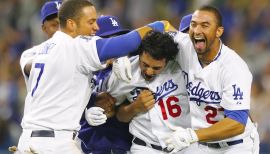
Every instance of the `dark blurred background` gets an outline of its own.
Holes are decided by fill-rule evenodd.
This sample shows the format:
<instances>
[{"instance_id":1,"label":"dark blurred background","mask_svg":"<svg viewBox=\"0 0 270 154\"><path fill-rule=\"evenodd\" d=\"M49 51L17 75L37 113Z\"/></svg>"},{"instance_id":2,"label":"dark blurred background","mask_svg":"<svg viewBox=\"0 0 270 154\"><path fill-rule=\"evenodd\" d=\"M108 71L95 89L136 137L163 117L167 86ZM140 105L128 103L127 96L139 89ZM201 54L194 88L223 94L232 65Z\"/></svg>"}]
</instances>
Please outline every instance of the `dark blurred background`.
<instances>
[{"instance_id":1,"label":"dark blurred background","mask_svg":"<svg viewBox=\"0 0 270 154\"><path fill-rule=\"evenodd\" d=\"M144 25L153 21L165 19L170 21L177 29L182 16L193 12L195 9L204 4L212 4L221 10L224 19L223 24L225 28L225 33L222 39L225 44L236 51L248 64L254 76L252 88L251 109L252 118L259 123L258 127L261 143L261 154L270 153L270 57L270 0L175 0L92 0L99 14L118 16L126 28L132 29ZM0 153L4 154L8 153L7 148L12 145L16 145L21 132L20 124L23 113L24 101L26 93L26 89L19 65L20 55L24 50L40 43L46 39L41 30L40 11L41 6L47 1L43 0L0 0L0 102Z\"/></svg>"}]
</instances>

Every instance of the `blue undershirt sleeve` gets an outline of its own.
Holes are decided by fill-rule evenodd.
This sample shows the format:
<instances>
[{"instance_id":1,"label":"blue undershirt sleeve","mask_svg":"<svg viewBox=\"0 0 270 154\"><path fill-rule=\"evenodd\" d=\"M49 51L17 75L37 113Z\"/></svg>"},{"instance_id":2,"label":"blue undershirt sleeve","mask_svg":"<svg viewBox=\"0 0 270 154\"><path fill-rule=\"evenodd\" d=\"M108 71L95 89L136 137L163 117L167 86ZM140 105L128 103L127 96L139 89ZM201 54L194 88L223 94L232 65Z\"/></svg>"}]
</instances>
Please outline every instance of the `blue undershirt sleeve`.
<instances>
[{"instance_id":1,"label":"blue undershirt sleeve","mask_svg":"<svg viewBox=\"0 0 270 154\"><path fill-rule=\"evenodd\" d=\"M103 62L108 59L112 58L116 58L121 57L127 55L132 52L135 52L139 46L141 42L141 38L137 31L136 32L135 30L131 32L126 34L110 38L102 39L100 39L96 41L97 51L100 61Z\"/></svg>"},{"instance_id":2,"label":"blue undershirt sleeve","mask_svg":"<svg viewBox=\"0 0 270 154\"><path fill-rule=\"evenodd\" d=\"M225 108L224 112L225 116L229 118L239 122L240 123L244 125L246 125L249 113L249 110L226 110Z\"/></svg>"}]
</instances>

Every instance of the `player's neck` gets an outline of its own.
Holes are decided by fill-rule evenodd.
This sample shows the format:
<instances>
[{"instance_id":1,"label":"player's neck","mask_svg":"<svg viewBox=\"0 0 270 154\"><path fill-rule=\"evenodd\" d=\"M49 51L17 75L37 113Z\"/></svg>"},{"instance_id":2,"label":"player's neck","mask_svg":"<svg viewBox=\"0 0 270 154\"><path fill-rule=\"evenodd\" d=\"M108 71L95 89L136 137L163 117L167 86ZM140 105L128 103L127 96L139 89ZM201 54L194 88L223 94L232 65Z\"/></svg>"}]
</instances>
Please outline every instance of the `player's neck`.
<instances>
[{"instance_id":1,"label":"player's neck","mask_svg":"<svg viewBox=\"0 0 270 154\"><path fill-rule=\"evenodd\" d=\"M75 32L71 31L66 28L62 28L59 30L66 34L72 37L73 38L74 38L79 35L75 34Z\"/></svg>"}]
</instances>

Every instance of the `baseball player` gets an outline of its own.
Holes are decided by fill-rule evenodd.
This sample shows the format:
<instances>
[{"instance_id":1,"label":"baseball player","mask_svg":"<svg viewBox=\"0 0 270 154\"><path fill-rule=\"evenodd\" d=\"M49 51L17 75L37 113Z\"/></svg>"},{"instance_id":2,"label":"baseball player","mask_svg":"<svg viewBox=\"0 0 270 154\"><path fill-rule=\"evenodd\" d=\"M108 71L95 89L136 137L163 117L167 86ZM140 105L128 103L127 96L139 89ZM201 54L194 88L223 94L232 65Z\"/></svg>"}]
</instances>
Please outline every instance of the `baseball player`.
<instances>
[{"instance_id":1,"label":"baseball player","mask_svg":"<svg viewBox=\"0 0 270 154\"><path fill-rule=\"evenodd\" d=\"M158 21L124 35L110 39L102 39L90 36L92 31L91 26L97 26L96 21L96 14L95 7L87 0L66 0L61 6L59 10L60 31L56 32L53 37L37 46L36 49L36 55L32 62L32 66L29 72L29 79L27 83L28 93L25 101L24 116L21 124L23 129L18 145L18 151L23 152L30 149L34 149L38 153L69 153L73 154L77 153L81 153L74 140L76 133L80 127L79 121L90 97L92 84L90 80L94 71L104 68L102 64L108 59L125 55L132 51L135 51L139 45L143 36L152 29L163 31L168 28L169 23L165 21ZM113 48L117 45L117 50Z\"/></svg>"},{"instance_id":2,"label":"baseball player","mask_svg":"<svg viewBox=\"0 0 270 154\"><path fill-rule=\"evenodd\" d=\"M118 79L115 74L111 74L108 83L108 92L117 99L116 106L123 104L118 108L117 117L120 121L126 122L130 122L129 129L134 138L131 148L131 153L145 154L148 153L166 153L170 151L165 146L165 141L173 131L168 127L167 123L174 126L190 127L189 108L187 100L187 94L184 85L184 80L182 72L178 64L173 61L178 51L177 47L170 35L158 32L150 32L143 40L139 50L139 56L131 58L132 80L128 83ZM123 103L126 100L131 103Z\"/></svg>"},{"instance_id":3,"label":"baseball player","mask_svg":"<svg viewBox=\"0 0 270 154\"><path fill-rule=\"evenodd\" d=\"M55 32L59 29L59 19L57 18L57 14L60 7L61 3L60 1L52 1L44 3L44 4L41 9L41 21L42 25L41 27L43 31L47 36L49 38L51 38ZM34 49L37 47L34 47L25 51L24 51L21 57L20 62L21 69L24 70L23 73L25 79L26 85L28 80L29 74L31 67L31 63L36 54L36 50Z\"/></svg>"},{"instance_id":4,"label":"baseball player","mask_svg":"<svg viewBox=\"0 0 270 154\"><path fill-rule=\"evenodd\" d=\"M184 18L183 16L180 22L179 31L183 32L184 33L188 33L189 31L190 24L192 16L192 14L187 14L189 15L185 15Z\"/></svg>"},{"instance_id":5,"label":"baseball player","mask_svg":"<svg viewBox=\"0 0 270 154\"><path fill-rule=\"evenodd\" d=\"M97 107L93 107L97 100L95 97L96 94L92 94L90 101L87 106L88 110L86 111L87 117L85 120L84 114L81 120L81 128L78 136L81 148L84 153L101 154L109 154L113 153L118 154L123 154L127 153L130 149L132 137L128 129L129 124L127 123L119 122L115 116L108 118L108 116L97 118L98 112L102 113L105 112L103 108ZM99 29L96 34L96 35L104 38L108 38L112 36L115 36L127 33L130 30L122 28L122 27L117 17L112 16L102 16L97 19L97 23L99 27ZM96 73L93 78L95 87L93 87L95 93L106 92L106 87L109 76L112 72L112 66L107 67L107 68ZM104 104L108 104L108 97L98 98L104 100Z\"/></svg>"},{"instance_id":6,"label":"baseball player","mask_svg":"<svg viewBox=\"0 0 270 154\"><path fill-rule=\"evenodd\" d=\"M167 141L168 148L173 147L175 152L191 145L186 153L201 154L236 154L257 154L259 150L259 139L256 127L249 117L250 101L250 95L252 76L245 62L231 49L223 44L220 38L224 30L222 26L222 18L220 12L215 8L211 6L203 6L193 13L189 32L189 36L180 32L175 36L175 40L179 45L179 54L177 59L183 70L185 76L186 86L188 92L190 105L191 119L192 128L182 129L184 128L175 128L175 131Z\"/></svg>"},{"instance_id":7,"label":"baseball player","mask_svg":"<svg viewBox=\"0 0 270 154\"><path fill-rule=\"evenodd\" d=\"M41 12L42 30L47 36L49 38L51 38L55 32L59 29L59 20L57 16L58 11L60 7L61 3L60 1L48 1L50 2L46 2L42 7Z\"/></svg>"}]
</instances>

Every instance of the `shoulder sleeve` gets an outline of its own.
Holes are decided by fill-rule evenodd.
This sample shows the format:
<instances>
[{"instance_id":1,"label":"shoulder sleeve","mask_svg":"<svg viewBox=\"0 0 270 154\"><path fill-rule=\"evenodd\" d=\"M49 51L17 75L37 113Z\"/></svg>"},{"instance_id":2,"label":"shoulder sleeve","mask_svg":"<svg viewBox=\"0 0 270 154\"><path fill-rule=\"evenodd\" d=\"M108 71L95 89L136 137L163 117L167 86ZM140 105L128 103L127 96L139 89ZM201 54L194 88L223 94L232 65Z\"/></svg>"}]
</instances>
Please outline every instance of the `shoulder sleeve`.
<instances>
[{"instance_id":1,"label":"shoulder sleeve","mask_svg":"<svg viewBox=\"0 0 270 154\"><path fill-rule=\"evenodd\" d=\"M30 62L35 58L36 54L36 50L34 50L38 47L34 46L36 47L33 47L29 49L24 51L21 56L20 59L20 64L23 75L25 75L24 70L25 65L29 62Z\"/></svg>"},{"instance_id":2,"label":"shoulder sleeve","mask_svg":"<svg viewBox=\"0 0 270 154\"><path fill-rule=\"evenodd\" d=\"M98 37L83 36L79 36L74 40L75 42L75 49L77 53L78 51L79 60L79 64L80 70L88 74L90 70L91 72L96 71L105 68L106 65L103 65L100 61L97 53L96 44L96 40L101 39Z\"/></svg>"},{"instance_id":3,"label":"shoulder sleeve","mask_svg":"<svg viewBox=\"0 0 270 154\"><path fill-rule=\"evenodd\" d=\"M191 57L191 53L194 49L191 41L190 40L189 35L181 32L178 32L174 38L174 40L178 45L179 52L178 53L176 60L179 64L183 70L187 70L188 68L189 61Z\"/></svg>"},{"instance_id":4,"label":"shoulder sleeve","mask_svg":"<svg viewBox=\"0 0 270 154\"><path fill-rule=\"evenodd\" d=\"M119 85L119 81L113 72L113 70L108 80L107 85L107 92L108 92L114 97L118 96L117 95L117 85Z\"/></svg>"},{"instance_id":5,"label":"shoulder sleeve","mask_svg":"<svg viewBox=\"0 0 270 154\"><path fill-rule=\"evenodd\" d=\"M223 91L221 104L225 109L230 110L249 110L250 108L250 99L251 91L252 75L247 66L240 58L238 59L231 59L230 63L225 64L223 69L221 73L222 81L220 82L224 83L222 85Z\"/></svg>"}]
</instances>

